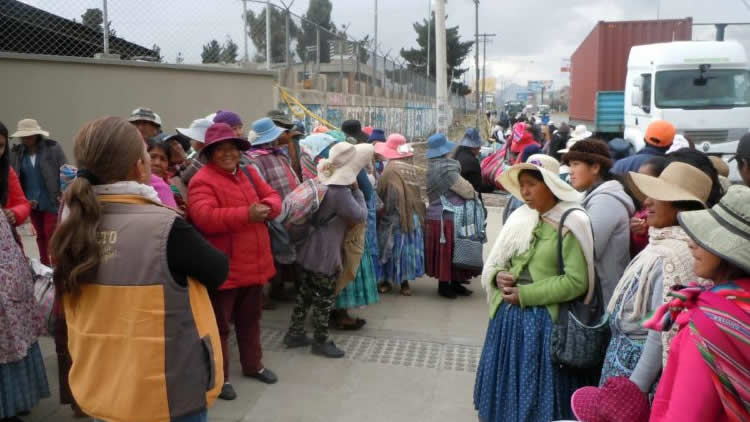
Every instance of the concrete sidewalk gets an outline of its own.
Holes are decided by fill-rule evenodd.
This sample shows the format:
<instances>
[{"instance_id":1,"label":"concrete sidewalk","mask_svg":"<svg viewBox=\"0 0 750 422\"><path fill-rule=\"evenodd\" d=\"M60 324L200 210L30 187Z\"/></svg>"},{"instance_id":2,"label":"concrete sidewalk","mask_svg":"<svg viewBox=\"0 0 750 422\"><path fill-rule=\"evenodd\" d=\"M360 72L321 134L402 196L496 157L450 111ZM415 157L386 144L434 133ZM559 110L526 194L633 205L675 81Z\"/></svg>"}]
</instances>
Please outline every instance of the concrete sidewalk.
<instances>
[{"instance_id":1,"label":"concrete sidewalk","mask_svg":"<svg viewBox=\"0 0 750 422\"><path fill-rule=\"evenodd\" d=\"M277 310L264 312L263 333L264 364L279 375L279 384L270 386L242 377L236 346L231 351L230 377L239 397L231 402L219 400L209 412L209 421L359 422L376 421L406 422L473 421L477 418L472 401L475 373L487 324L487 305L478 278L472 282L473 296L454 300L443 299L437 295L437 280L424 278L411 283L413 297L404 297L394 292L381 297L381 303L352 313L369 321L363 330L355 332L333 332L334 341L348 352L344 359L330 360L312 355L308 349L286 350L281 342L287 326L292 306L284 305ZM41 402L25 420L59 422L75 421L70 408L59 406L57 366L53 340L42 337L41 343L53 396ZM500 209L490 209L488 228L490 238L485 250L487 254L500 228ZM27 242L27 250L35 249L33 241Z\"/></svg>"}]
</instances>

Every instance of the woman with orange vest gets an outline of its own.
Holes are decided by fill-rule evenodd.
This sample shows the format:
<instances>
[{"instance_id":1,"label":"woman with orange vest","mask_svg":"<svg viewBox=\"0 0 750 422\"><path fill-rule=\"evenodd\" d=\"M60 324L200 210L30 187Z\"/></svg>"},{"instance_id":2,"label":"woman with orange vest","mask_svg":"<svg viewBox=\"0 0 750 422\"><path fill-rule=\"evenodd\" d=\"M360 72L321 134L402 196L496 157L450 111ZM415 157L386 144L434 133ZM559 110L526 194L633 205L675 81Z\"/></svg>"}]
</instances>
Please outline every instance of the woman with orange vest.
<instances>
[{"instance_id":1,"label":"woman with orange vest","mask_svg":"<svg viewBox=\"0 0 750 422\"><path fill-rule=\"evenodd\" d=\"M157 194L148 184L151 175L149 155L136 128L120 117L104 117L89 123L76 134L74 151L79 175L65 192L62 222L52 239L52 253L56 263L54 275L57 291L61 296L68 329L68 342L72 363L69 378L72 394L83 411L99 422L206 422L208 408L215 401L223 383L222 351L217 326L206 288L216 288L227 278L229 261L172 209L162 206Z\"/></svg>"}]
</instances>

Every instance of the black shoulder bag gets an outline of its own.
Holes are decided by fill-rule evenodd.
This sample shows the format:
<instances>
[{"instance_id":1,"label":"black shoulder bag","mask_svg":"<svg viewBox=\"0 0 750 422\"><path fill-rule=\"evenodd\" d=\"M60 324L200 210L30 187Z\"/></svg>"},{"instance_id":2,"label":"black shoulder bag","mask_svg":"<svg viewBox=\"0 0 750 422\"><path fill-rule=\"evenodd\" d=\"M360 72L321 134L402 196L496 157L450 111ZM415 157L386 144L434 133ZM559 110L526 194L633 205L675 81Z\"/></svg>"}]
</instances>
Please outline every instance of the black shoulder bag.
<instances>
[{"instance_id":1,"label":"black shoulder bag","mask_svg":"<svg viewBox=\"0 0 750 422\"><path fill-rule=\"evenodd\" d=\"M580 369L586 369L600 366L603 362L610 338L609 318L605 310L600 280L596 276L593 297L590 303L584 303L586 294L569 302L560 303L558 319L553 328L550 343L550 353L552 362L557 364ZM572 208L564 212L559 223L557 252L558 258L558 274L564 275L563 240L564 221L572 211L585 211L580 208Z\"/></svg>"},{"instance_id":2,"label":"black shoulder bag","mask_svg":"<svg viewBox=\"0 0 750 422\"><path fill-rule=\"evenodd\" d=\"M267 220L265 223L269 233L272 253L276 261L282 264L289 264L294 263L296 256L296 252L293 246L288 233L282 224L275 220ZM249 172L246 166L239 166L248 179L251 185L258 195L259 199L260 196Z\"/></svg>"}]
</instances>

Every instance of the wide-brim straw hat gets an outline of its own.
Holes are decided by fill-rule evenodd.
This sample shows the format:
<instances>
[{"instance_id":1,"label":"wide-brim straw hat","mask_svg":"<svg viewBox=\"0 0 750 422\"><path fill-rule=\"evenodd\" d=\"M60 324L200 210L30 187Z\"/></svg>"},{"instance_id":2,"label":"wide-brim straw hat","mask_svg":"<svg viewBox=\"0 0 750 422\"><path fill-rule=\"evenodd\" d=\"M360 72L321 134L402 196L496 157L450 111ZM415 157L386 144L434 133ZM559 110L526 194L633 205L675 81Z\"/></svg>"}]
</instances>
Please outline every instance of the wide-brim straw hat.
<instances>
[{"instance_id":1,"label":"wide-brim straw hat","mask_svg":"<svg viewBox=\"0 0 750 422\"><path fill-rule=\"evenodd\" d=\"M20 138L30 136L41 135L46 137L49 136L49 132L42 129L38 122L33 119L23 119L18 122L17 129L14 133L9 136L12 138Z\"/></svg>"},{"instance_id":2,"label":"wide-brim straw hat","mask_svg":"<svg viewBox=\"0 0 750 422\"><path fill-rule=\"evenodd\" d=\"M701 247L729 262L750 274L750 188L740 185L732 185L717 205L708 210L682 212L678 213L678 220L680 225L693 240Z\"/></svg>"},{"instance_id":3,"label":"wide-brim straw hat","mask_svg":"<svg viewBox=\"0 0 750 422\"><path fill-rule=\"evenodd\" d=\"M499 176L499 181L503 188L515 197L524 202L521 192L519 178L520 173L524 170L532 170L539 171L543 178L545 184L555 196L562 201L575 202L580 202L584 196L559 177L559 171L560 165L558 161L552 157L544 154L536 154L529 157L527 162L517 164L506 170Z\"/></svg>"},{"instance_id":4,"label":"wide-brim straw hat","mask_svg":"<svg viewBox=\"0 0 750 422\"><path fill-rule=\"evenodd\" d=\"M359 144L355 145L345 142L338 142L330 149L329 158L321 160L318 164L318 177L321 183L325 185L340 185L347 186L354 183L358 174L368 163L372 161L374 153L374 147L370 144Z\"/></svg>"},{"instance_id":5,"label":"wide-brim straw hat","mask_svg":"<svg viewBox=\"0 0 750 422\"><path fill-rule=\"evenodd\" d=\"M712 179L697 167L681 162L673 162L667 166L658 178L651 176L634 172L629 172L629 181L631 189L638 200L643 201L646 197L661 201L669 202L684 201L694 201L705 205L712 188Z\"/></svg>"}]
</instances>

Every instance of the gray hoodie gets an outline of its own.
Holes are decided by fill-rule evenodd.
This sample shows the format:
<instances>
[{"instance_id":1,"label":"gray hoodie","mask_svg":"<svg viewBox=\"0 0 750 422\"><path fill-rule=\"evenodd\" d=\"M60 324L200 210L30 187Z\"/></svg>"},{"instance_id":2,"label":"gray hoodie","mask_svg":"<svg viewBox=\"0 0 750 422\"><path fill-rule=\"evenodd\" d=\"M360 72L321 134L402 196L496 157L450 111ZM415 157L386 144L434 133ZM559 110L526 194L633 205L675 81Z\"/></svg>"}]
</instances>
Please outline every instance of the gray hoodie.
<instances>
[{"instance_id":1,"label":"gray hoodie","mask_svg":"<svg viewBox=\"0 0 750 422\"><path fill-rule=\"evenodd\" d=\"M630 261L630 218L635 212L634 203L624 190L623 186L617 181L612 180L602 183L586 194L582 204L588 212L592 223L594 236L594 245L596 260L595 267L602 286L603 296L605 305L609 302L619 280Z\"/></svg>"}]
</instances>

